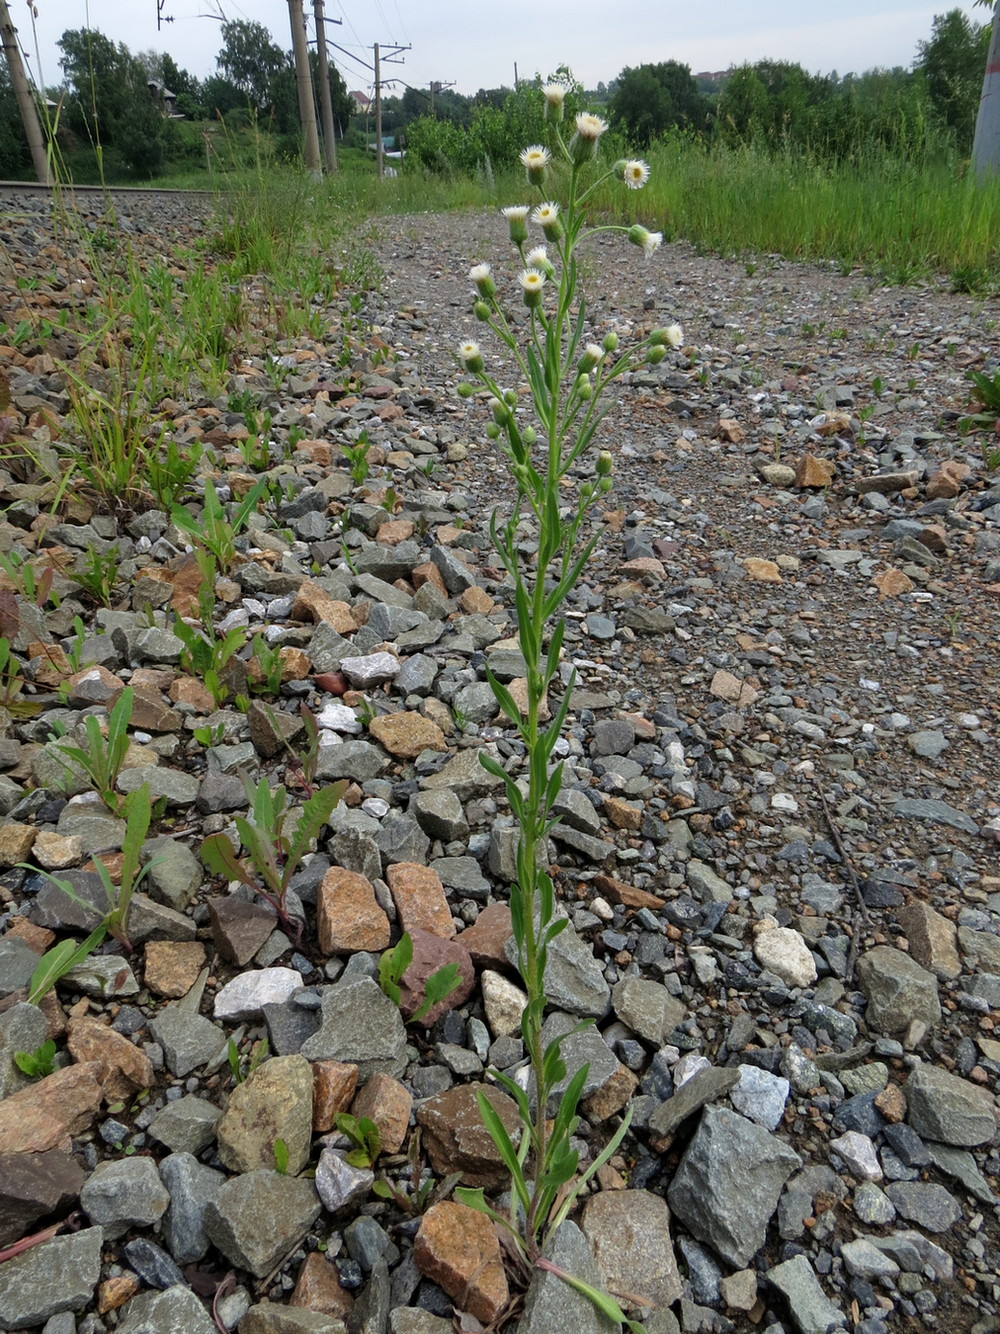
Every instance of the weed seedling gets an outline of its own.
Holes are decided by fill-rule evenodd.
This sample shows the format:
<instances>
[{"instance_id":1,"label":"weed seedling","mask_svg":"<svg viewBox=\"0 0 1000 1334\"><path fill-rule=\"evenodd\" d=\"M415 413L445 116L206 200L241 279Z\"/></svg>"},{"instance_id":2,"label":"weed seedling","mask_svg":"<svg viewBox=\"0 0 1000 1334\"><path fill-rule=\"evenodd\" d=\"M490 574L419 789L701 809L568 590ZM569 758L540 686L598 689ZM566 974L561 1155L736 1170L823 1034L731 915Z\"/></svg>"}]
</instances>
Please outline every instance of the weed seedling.
<instances>
[{"instance_id":1,"label":"weed seedling","mask_svg":"<svg viewBox=\"0 0 1000 1334\"><path fill-rule=\"evenodd\" d=\"M20 1051L14 1052L13 1058L17 1068L29 1078L40 1078L51 1074L54 1068L54 1059L56 1052L56 1044L51 1038L43 1042L34 1052Z\"/></svg>"},{"instance_id":2,"label":"weed seedling","mask_svg":"<svg viewBox=\"0 0 1000 1334\"><path fill-rule=\"evenodd\" d=\"M342 449L348 460L351 477L354 485L360 487L367 480L370 470L368 455L371 446L371 442L366 432L362 430L359 435L357 442L353 445L343 444Z\"/></svg>"},{"instance_id":3,"label":"weed seedling","mask_svg":"<svg viewBox=\"0 0 1000 1334\"><path fill-rule=\"evenodd\" d=\"M412 962L413 954L412 937L405 932L395 947L384 952L380 959L379 970L379 981L383 991L396 1005L400 1004L401 994L400 982ZM457 963L452 962L442 966L429 977L424 985L423 1001L410 1017L410 1022L420 1022L435 1005L448 997L460 984L461 979Z\"/></svg>"},{"instance_id":4,"label":"weed seedling","mask_svg":"<svg viewBox=\"0 0 1000 1334\"><path fill-rule=\"evenodd\" d=\"M345 1156L345 1161L352 1166L363 1169L373 1167L380 1150L380 1133L376 1124L367 1118L357 1118L348 1113L337 1113L334 1117L334 1125L354 1146Z\"/></svg>"},{"instance_id":5,"label":"weed seedling","mask_svg":"<svg viewBox=\"0 0 1000 1334\"><path fill-rule=\"evenodd\" d=\"M87 775L94 789L111 812L119 815L123 802L116 790L116 783L123 766L129 747L128 728L131 717L134 695L132 687L124 689L108 716L107 737L103 735L98 717L89 714L84 720L85 740L81 745L59 743L58 748L79 765Z\"/></svg>"}]
</instances>

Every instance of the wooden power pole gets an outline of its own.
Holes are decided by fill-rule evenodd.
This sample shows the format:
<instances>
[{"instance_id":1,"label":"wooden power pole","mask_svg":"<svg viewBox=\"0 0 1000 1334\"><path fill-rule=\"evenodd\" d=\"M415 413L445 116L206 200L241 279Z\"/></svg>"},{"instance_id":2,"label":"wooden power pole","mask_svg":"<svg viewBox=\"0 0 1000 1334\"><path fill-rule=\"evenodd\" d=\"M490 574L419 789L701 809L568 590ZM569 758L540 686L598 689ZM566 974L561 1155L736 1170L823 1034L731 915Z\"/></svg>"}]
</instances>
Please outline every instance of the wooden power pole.
<instances>
[{"instance_id":1,"label":"wooden power pole","mask_svg":"<svg viewBox=\"0 0 1000 1334\"><path fill-rule=\"evenodd\" d=\"M322 171L311 76L310 71L302 0L288 0L293 46L300 117L304 139L304 153L306 169L313 178L321 179Z\"/></svg>"},{"instance_id":2,"label":"wooden power pole","mask_svg":"<svg viewBox=\"0 0 1000 1334\"><path fill-rule=\"evenodd\" d=\"M382 180L384 172L384 152L381 115L382 103L381 95L382 89L381 62L404 63L399 58L402 52L411 49L409 45L404 46L398 45L391 47L387 55L383 57L379 43L375 43L373 47L374 61L375 99L376 166L377 179Z\"/></svg>"},{"instance_id":3,"label":"wooden power pole","mask_svg":"<svg viewBox=\"0 0 1000 1334\"><path fill-rule=\"evenodd\" d=\"M319 97L323 130L323 145L326 168L329 173L337 173L338 167L335 133L330 86L328 58L325 31L325 21L323 9L324 0L313 0L313 7L316 30L318 75L319 81Z\"/></svg>"},{"instance_id":4,"label":"wooden power pole","mask_svg":"<svg viewBox=\"0 0 1000 1334\"><path fill-rule=\"evenodd\" d=\"M12 86L18 106L37 178L41 184L49 185L53 183L47 151L32 90L22 61L15 29L6 0L0 0L0 34Z\"/></svg>"}]
</instances>

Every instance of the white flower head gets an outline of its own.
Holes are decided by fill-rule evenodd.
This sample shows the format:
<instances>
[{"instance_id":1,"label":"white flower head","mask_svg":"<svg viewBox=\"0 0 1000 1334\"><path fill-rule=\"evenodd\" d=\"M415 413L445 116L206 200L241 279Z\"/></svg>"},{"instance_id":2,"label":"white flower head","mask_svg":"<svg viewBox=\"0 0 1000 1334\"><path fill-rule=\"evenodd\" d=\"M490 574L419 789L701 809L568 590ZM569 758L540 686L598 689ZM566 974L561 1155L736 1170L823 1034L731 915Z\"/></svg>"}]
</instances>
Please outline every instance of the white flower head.
<instances>
[{"instance_id":1,"label":"white flower head","mask_svg":"<svg viewBox=\"0 0 1000 1334\"><path fill-rule=\"evenodd\" d=\"M668 345L674 348L678 348L682 346L684 339L683 330L680 324L675 323L668 326L664 329L665 340Z\"/></svg>"},{"instance_id":2,"label":"white flower head","mask_svg":"<svg viewBox=\"0 0 1000 1334\"><path fill-rule=\"evenodd\" d=\"M501 213L508 223L510 240L517 246L521 246L527 239L527 231L526 222L531 208L526 205L516 205L502 208Z\"/></svg>"},{"instance_id":3,"label":"white flower head","mask_svg":"<svg viewBox=\"0 0 1000 1334\"><path fill-rule=\"evenodd\" d=\"M532 213L532 221L541 226L548 241L557 242L562 234L562 227L559 215L559 205L555 202L547 202L537 206Z\"/></svg>"},{"instance_id":4,"label":"white flower head","mask_svg":"<svg viewBox=\"0 0 1000 1334\"><path fill-rule=\"evenodd\" d=\"M605 354L605 349L594 343L587 343L585 347L579 363L579 370L585 375L598 366Z\"/></svg>"},{"instance_id":5,"label":"white flower head","mask_svg":"<svg viewBox=\"0 0 1000 1334\"><path fill-rule=\"evenodd\" d=\"M577 114L575 121L577 134L582 139L596 141L608 128L608 122L601 117L591 113L582 112Z\"/></svg>"},{"instance_id":6,"label":"white flower head","mask_svg":"<svg viewBox=\"0 0 1000 1334\"><path fill-rule=\"evenodd\" d=\"M459 357L467 371L471 373L477 373L482 371L484 367L483 359L479 345L473 340L468 340L461 343L458 350Z\"/></svg>"},{"instance_id":7,"label":"white flower head","mask_svg":"<svg viewBox=\"0 0 1000 1334\"><path fill-rule=\"evenodd\" d=\"M563 116L565 98L568 90L567 85L560 81L552 81L542 86L542 93L545 103L545 119L561 120Z\"/></svg>"},{"instance_id":8,"label":"white flower head","mask_svg":"<svg viewBox=\"0 0 1000 1334\"><path fill-rule=\"evenodd\" d=\"M496 292L495 283L492 277L490 265L486 263L479 263L470 268L469 277L482 297L490 298Z\"/></svg>"},{"instance_id":9,"label":"white flower head","mask_svg":"<svg viewBox=\"0 0 1000 1334\"><path fill-rule=\"evenodd\" d=\"M625 161L622 168L622 174L624 182L629 189L641 189L647 183L650 173L649 165L641 160L631 159Z\"/></svg>"},{"instance_id":10,"label":"white flower head","mask_svg":"<svg viewBox=\"0 0 1000 1334\"><path fill-rule=\"evenodd\" d=\"M524 304L532 308L537 307L541 304L543 290L546 280L545 274L541 270L534 268L528 268L520 272L519 279L523 294Z\"/></svg>"},{"instance_id":11,"label":"white flower head","mask_svg":"<svg viewBox=\"0 0 1000 1334\"><path fill-rule=\"evenodd\" d=\"M547 254L547 246L539 245L528 251L524 256L526 268L537 268L544 273L547 279L551 279L555 273L555 269Z\"/></svg>"},{"instance_id":12,"label":"white flower head","mask_svg":"<svg viewBox=\"0 0 1000 1334\"><path fill-rule=\"evenodd\" d=\"M628 230L627 235L629 241L641 247L646 255L652 255L662 245L662 234L658 232L652 232L638 224L633 224Z\"/></svg>"},{"instance_id":13,"label":"white flower head","mask_svg":"<svg viewBox=\"0 0 1000 1334\"><path fill-rule=\"evenodd\" d=\"M520 160L525 167L528 183L532 185L541 186L544 182L545 172L551 160L551 153L546 147L539 145L533 145L524 149L520 155Z\"/></svg>"}]
</instances>

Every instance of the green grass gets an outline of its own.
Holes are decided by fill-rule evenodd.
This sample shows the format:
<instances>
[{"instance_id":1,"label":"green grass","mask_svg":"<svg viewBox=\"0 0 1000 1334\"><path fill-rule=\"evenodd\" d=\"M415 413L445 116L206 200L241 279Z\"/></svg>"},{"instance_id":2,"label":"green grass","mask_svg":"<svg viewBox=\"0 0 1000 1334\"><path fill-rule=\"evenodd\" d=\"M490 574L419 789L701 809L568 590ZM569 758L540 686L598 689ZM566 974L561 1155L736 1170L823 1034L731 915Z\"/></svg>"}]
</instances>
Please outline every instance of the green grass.
<instances>
[{"instance_id":1,"label":"green grass","mask_svg":"<svg viewBox=\"0 0 1000 1334\"><path fill-rule=\"evenodd\" d=\"M904 284L936 275L948 276L956 290L997 290L1000 286L1000 185L980 189L961 169L943 164L916 166L885 156L844 164L818 162L798 153L768 154L753 146L708 148L689 140L674 140L656 147L648 156L653 173L646 190L626 197L626 217L657 226L669 238L682 238L723 255L778 253L790 258L833 261L846 273L857 266L890 282ZM622 207L621 191L605 187L599 202L606 212Z\"/></svg>"}]
</instances>

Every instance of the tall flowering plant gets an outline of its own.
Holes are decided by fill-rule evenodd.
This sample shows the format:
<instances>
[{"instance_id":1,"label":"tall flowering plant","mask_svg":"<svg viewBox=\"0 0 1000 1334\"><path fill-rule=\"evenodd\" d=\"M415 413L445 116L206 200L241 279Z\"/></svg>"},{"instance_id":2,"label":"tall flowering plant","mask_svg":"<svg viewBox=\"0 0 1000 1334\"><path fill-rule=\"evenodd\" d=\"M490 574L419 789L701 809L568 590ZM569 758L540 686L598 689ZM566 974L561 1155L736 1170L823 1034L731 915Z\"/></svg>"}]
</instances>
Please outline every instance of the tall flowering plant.
<instances>
[{"instance_id":1,"label":"tall flowering plant","mask_svg":"<svg viewBox=\"0 0 1000 1334\"><path fill-rule=\"evenodd\" d=\"M599 144L608 124L596 114L580 113L566 133L562 83L543 87L550 144L528 146L520 156L535 202L502 209L520 264L515 284L502 289L487 263L471 268L475 316L499 339L529 391L534 420L521 420L516 390L500 387L476 341L463 342L457 353L469 379L458 390L466 397L485 391L493 415L486 431L506 455L516 494L509 516L490 520L492 541L513 582L519 644L526 667L526 694L520 705L493 673L486 672L500 709L522 738L527 756L527 780L517 781L489 755L481 756L484 766L502 780L519 828L515 878L510 896L513 933L527 1000L520 1025L532 1077L528 1090L499 1072L495 1078L517 1102L523 1127L516 1144L485 1097L480 1095L480 1113L512 1176L511 1207L505 1216L491 1209L480 1191L461 1191L463 1201L488 1213L508 1231L512 1251L526 1266L552 1267L540 1255L553 1230L566 1218L580 1190L620 1144L629 1124L627 1115L605 1150L581 1172L573 1139L587 1068L577 1070L559 1097L555 1092L567 1073L558 1040L543 1042L547 949L568 921L556 915L552 880L540 864L563 777L563 762L554 762L555 746L566 721L573 678L546 725L548 691L557 675L565 630L561 607L579 579L598 538L586 535L586 518L612 485L612 455L603 450L585 467L609 404L606 392L627 371L660 360L684 339L679 325L655 330L638 345L623 351L613 330L589 338L585 303L579 296L578 248L597 231L619 231L649 256L660 246L662 236L643 227L588 226L586 206L601 182L616 176L629 189L642 189L650 175L647 164L635 159L600 165ZM526 518L537 528L537 558L530 562L519 547L519 527ZM626 1320L612 1298L593 1289L589 1294L614 1318ZM515 322L506 303L512 297L526 308L526 318ZM576 477L575 494L566 484Z\"/></svg>"}]
</instances>

